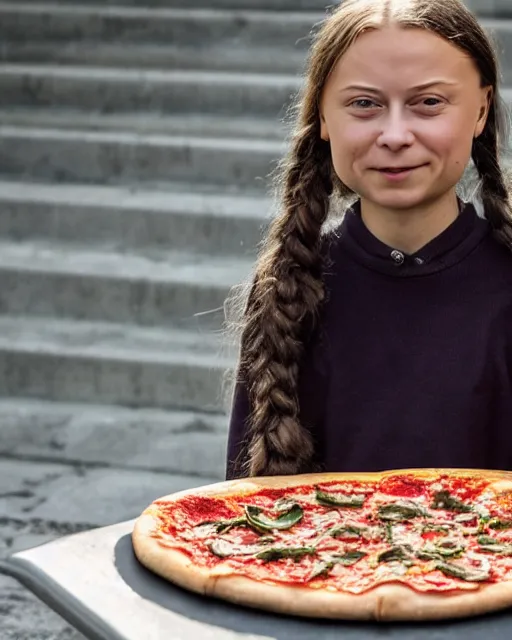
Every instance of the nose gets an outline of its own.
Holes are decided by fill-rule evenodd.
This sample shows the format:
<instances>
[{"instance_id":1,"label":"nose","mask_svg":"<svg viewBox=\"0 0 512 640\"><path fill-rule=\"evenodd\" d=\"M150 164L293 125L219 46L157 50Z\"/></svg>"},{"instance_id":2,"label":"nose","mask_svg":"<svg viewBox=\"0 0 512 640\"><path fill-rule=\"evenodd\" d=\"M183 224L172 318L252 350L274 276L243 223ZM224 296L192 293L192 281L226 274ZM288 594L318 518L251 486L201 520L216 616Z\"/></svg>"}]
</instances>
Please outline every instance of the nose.
<instances>
[{"instance_id":1,"label":"nose","mask_svg":"<svg viewBox=\"0 0 512 640\"><path fill-rule=\"evenodd\" d=\"M407 115L400 106L390 107L385 117L381 119L381 130L377 140L378 146L387 147L394 152L404 147L409 146L414 142L414 136L410 128L410 123L408 120Z\"/></svg>"}]
</instances>

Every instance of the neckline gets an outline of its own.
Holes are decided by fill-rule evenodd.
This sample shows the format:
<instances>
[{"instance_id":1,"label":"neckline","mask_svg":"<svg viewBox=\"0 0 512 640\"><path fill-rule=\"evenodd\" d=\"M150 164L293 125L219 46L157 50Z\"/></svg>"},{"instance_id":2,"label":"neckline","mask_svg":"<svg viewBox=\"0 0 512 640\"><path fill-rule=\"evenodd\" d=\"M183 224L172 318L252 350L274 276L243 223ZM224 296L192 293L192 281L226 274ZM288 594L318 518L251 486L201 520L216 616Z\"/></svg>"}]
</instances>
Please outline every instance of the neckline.
<instances>
[{"instance_id":1,"label":"neckline","mask_svg":"<svg viewBox=\"0 0 512 640\"><path fill-rule=\"evenodd\" d=\"M411 277L427 275L440 271L454 265L471 252L489 231L488 221L479 217L473 205L459 200L461 207L460 214L444 231L413 254L407 254L384 243L371 233L362 221L360 200L347 210L341 224L341 244L353 258L365 266L377 271L396 277Z\"/></svg>"}]
</instances>

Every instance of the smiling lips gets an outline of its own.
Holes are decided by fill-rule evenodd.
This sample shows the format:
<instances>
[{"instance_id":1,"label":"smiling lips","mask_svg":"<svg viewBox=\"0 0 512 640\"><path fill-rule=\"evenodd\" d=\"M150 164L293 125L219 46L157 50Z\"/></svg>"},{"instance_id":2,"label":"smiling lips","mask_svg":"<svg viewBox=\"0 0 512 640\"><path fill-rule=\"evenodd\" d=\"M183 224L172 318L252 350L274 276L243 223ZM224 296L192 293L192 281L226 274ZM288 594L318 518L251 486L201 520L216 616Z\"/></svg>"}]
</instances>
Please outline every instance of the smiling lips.
<instances>
[{"instance_id":1,"label":"smiling lips","mask_svg":"<svg viewBox=\"0 0 512 640\"><path fill-rule=\"evenodd\" d=\"M413 170L420 167L424 165L415 165L417 166L399 167L388 167L376 169L379 171L385 173L400 173Z\"/></svg>"}]
</instances>

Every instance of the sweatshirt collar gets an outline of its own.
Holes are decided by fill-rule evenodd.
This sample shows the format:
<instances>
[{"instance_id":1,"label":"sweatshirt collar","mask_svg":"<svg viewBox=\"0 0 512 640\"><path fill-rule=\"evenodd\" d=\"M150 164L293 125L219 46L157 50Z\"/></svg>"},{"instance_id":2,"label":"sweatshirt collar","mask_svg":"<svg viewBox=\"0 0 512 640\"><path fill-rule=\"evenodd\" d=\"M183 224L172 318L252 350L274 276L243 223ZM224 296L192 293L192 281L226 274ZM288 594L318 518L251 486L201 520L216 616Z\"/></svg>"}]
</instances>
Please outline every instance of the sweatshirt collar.
<instances>
[{"instance_id":1,"label":"sweatshirt collar","mask_svg":"<svg viewBox=\"0 0 512 640\"><path fill-rule=\"evenodd\" d=\"M368 230L362 219L360 201L356 202L345 214L341 227L341 244L352 257L362 264L372 269L397 277L406 277L428 275L452 266L461 260L473 250L489 232L489 226L487 221L479 217L473 205L459 200L461 210L459 215L449 227L414 254L407 254L382 242Z\"/></svg>"}]
</instances>

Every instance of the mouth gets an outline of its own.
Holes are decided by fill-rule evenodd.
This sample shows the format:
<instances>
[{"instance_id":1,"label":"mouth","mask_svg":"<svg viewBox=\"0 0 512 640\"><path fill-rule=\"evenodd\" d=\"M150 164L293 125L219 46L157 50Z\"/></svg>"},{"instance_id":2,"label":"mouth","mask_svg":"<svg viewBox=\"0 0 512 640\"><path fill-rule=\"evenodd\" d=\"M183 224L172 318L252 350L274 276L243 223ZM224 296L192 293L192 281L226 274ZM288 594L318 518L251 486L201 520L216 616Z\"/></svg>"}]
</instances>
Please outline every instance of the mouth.
<instances>
[{"instance_id":1,"label":"mouth","mask_svg":"<svg viewBox=\"0 0 512 640\"><path fill-rule=\"evenodd\" d=\"M394 167L390 167L378 168L377 171L387 174L399 174L409 172L425 165L415 165L417 166Z\"/></svg>"}]
</instances>

